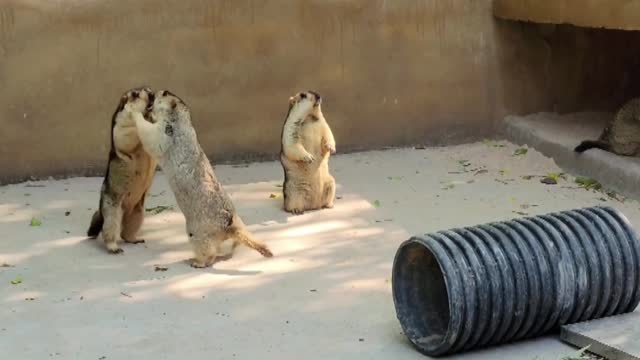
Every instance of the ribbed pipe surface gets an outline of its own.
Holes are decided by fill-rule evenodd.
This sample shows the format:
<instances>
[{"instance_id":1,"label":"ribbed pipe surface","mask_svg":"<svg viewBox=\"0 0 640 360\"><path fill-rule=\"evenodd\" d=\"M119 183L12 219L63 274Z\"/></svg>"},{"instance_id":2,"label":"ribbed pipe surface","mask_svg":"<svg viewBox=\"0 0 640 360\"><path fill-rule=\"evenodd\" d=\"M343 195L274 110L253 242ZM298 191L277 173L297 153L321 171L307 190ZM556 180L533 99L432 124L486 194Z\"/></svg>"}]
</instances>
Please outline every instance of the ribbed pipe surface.
<instances>
[{"instance_id":1,"label":"ribbed pipe surface","mask_svg":"<svg viewBox=\"0 0 640 360\"><path fill-rule=\"evenodd\" d=\"M414 237L403 243L398 250L393 265L393 295L397 315L405 334L420 351L430 356L438 356L538 336L567 323L574 323L633 311L640 301L640 244L636 233L624 215L611 207L593 207L439 232Z\"/></svg>"}]
</instances>

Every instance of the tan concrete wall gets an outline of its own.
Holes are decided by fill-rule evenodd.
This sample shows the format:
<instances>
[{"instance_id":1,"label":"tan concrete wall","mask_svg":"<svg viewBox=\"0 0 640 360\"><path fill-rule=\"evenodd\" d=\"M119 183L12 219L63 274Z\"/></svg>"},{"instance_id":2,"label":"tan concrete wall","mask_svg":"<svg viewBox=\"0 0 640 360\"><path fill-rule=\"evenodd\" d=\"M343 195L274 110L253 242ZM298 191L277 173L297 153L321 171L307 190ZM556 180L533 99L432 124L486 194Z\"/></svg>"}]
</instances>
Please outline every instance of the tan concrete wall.
<instances>
[{"instance_id":1,"label":"tan concrete wall","mask_svg":"<svg viewBox=\"0 0 640 360\"><path fill-rule=\"evenodd\" d=\"M324 112L333 127L340 151L418 144L449 144L490 136L502 116L548 110L564 112L590 108L612 108L639 89L638 32L610 31L550 25L539 25L493 19L492 0L139 0L0 0L0 183L40 177L101 174L105 168L109 143L110 117L123 90L143 84L172 90L189 102L202 146L213 161L232 161L274 158L279 150L279 137L289 96L300 90L314 89L324 96Z\"/></svg>"},{"instance_id":2,"label":"tan concrete wall","mask_svg":"<svg viewBox=\"0 0 640 360\"><path fill-rule=\"evenodd\" d=\"M335 132L340 151L395 145L456 142L483 136L491 131L493 27L490 0L442 0L434 1L398 0L140 0L1 0L0 13L0 181L52 175L94 174L103 172L108 150L110 117L122 90L142 84L173 90L191 105L200 139L207 153L217 160L249 159L275 156L279 150L279 136L289 96L299 90L315 89L325 97L324 111Z\"/></svg>"},{"instance_id":3,"label":"tan concrete wall","mask_svg":"<svg viewBox=\"0 0 640 360\"><path fill-rule=\"evenodd\" d=\"M495 29L497 73L500 88L495 97L495 118L501 118L509 114L525 114L543 111L550 111L564 113L586 110L614 110L631 97L640 96L640 45L640 31L628 31L585 28L563 25L536 24L498 20Z\"/></svg>"}]
</instances>

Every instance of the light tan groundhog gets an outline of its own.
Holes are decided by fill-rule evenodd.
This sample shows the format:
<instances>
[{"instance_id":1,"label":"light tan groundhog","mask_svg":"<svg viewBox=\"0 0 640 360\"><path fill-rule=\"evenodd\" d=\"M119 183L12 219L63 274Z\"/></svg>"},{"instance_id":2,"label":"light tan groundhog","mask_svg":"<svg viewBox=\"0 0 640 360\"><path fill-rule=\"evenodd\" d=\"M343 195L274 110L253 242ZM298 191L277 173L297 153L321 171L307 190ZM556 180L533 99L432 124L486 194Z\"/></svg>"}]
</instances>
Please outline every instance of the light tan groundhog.
<instances>
[{"instance_id":1,"label":"light tan groundhog","mask_svg":"<svg viewBox=\"0 0 640 360\"><path fill-rule=\"evenodd\" d=\"M135 108L126 106L124 110L130 110L135 119L141 141L144 147L159 163L175 196L178 205L186 218L186 229L196 257L191 260L191 266L200 268L212 266L217 258L230 257L236 244L243 244L256 250L266 257L273 256L268 247L253 238L238 215L231 199L215 176L212 166L197 140L196 133L191 122L190 108L179 98L167 90L156 92L152 110L145 116Z\"/></svg>"},{"instance_id":2,"label":"light tan groundhog","mask_svg":"<svg viewBox=\"0 0 640 360\"><path fill-rule=\"evenodd\" d=\"M121 237L125 242L136 244L145 241L136 237L144 218L144 204L146 194L152 183L156 168L156 162L143 148L138 137L136 125L129 112L123 111L126 104L132 109L139 112L147 111L153 101L154 93L147 86L127 91L121 98L117 108L112 117L111 130L111 145L108 164L101 190L99 208L92 217L90 226L87 232L89 237L96 238L101 232L108 251L115 254L124 252L117 244Z\"/></svg>"},{"instance_id":3,"label":"light tan groundhog","mask_svg":"<svg viewBox=\"0 0 640 360\"><path fill-rule=\"evenodd\" d=\"M625 103L618 111L610 123L605 127L598 140L585 140L575 148L576 152L580 153L593 148L598 148L618 155L627 156L640 156L640 98L634 98Z\"/></svg>"},{"instance_id":4,"label":"light tan groundhog","mask_svg":"<svg viewBox=\"0 0 640 360\"><path fill-rule=\"evenodd\" d=\"M311 91L301 92L290 98L288 113L282 130L280 159L284 172L284 182L283 187L285 211L295 214L301 214L308 210L333 207L336 189L335 180L330 174L328 165L330 154L336 153L336 144L332 132L321 111L321 104L322 100L319 94Z\"/></svg>"}]
</instances>

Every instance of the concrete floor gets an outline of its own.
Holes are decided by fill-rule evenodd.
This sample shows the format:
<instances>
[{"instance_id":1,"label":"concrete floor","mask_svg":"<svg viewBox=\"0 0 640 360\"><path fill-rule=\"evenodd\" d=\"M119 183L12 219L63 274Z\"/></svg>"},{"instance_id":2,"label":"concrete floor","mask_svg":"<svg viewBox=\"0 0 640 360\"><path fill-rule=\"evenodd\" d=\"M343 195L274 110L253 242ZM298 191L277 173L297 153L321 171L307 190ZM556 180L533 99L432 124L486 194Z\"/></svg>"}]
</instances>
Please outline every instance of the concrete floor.
<instances>
[{"instance_id":1,"label":"concrete floor","mask_svg":"<svg viewBox=\"0 0 640 360\"><path fill-rule=\"evenodd\" d=\"M233 197L238 210L255 235L268 243L277 256L266 260L247 248L239 248L234 258L207 270L193 270L184 261L192 255L186 240L183 217L176 209L148 215L142 231L145 245L124 245L124 256L107 255L101 243L84 237L91 213L98 203L99 178L79 178L12 185L0 188L0 263L12 266L0 268L0 351L5 359L182 359L191 358L230 359L425 359L408 344L395 317L390 286L390 270L397 245L412 234L574 208L606 203L622 210L635 224L640 223L640 211L637 201L617 202L600 193L579 189L570 178L555 185L543 185L538 178L521 178L527 175L541 175L559 171L553 161L532 150L522 156L513 156L516 146L505 143L487 142L443 148L393 150L335 156L330 163L339 184L336 208L292 217L280 210L282 198L271 198L271 194L279 194L282 175L279 163L260 163L245 167L217 166L215 171ZM573 350L553 336L460 355L451 359L557 359ZM160 205L176 206L163 175L158 174L146 206L151 208ZM43 222L40 226L29 226L32 216ZM155 264L169 267L165 272L155 271Z\"/></svg>"}]
</instances>

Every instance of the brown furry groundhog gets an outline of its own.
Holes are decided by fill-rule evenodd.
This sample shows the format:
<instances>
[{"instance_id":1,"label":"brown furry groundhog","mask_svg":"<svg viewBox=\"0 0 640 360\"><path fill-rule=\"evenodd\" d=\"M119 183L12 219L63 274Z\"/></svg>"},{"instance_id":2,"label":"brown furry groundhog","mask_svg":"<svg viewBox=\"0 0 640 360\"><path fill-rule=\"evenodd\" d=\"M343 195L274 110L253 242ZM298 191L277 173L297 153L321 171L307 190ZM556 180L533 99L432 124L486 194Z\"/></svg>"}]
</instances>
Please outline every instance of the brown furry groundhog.
<instances>
[{"instance_id":1,"label":"brown furry groundhog","mask_svg":"<svg viewBox=\"0 0 640 360\"><path fill-rule=\"evenodd\" d=\"M333 207L336 189L335 180L330 174L328 165L330 155L336 152L336 144L331 130L323 115L321 108L322 99L319 94L311 91L299 93L289 99L289 108L281 136L281 146L280 159L284 172L284 182L283 187L285 211L295 214L301 214L305 211Z\"/></svg>"},{"instance_id":2,"label":"brown furry groundhog","mask_svg":"<svg viewBox=\"0 0 640 360\"><path fill-rule=\"evenodd\" d=\"M585 140L575 148L575 152L581 153L592 148L598 148L618 155L627 156L636 156L640 155L640 98L634 98L626 103L619 109L614 118L606 127L603 131L598 140Z\"/></svg>"},{"instance_id":3,"label":"brown furry groundhog","mask_svg":"<svg viewBox=\"0 0 640 360\"><path fill-rule=\"evenodd\" d=\"M267 246L253 238L237 213L231 199L215 176L212 166L200 145L191 122L191 113L189 108L180 98L165 90L156 93L152 109L147 118L137 109L130 105L125 106L125 111L130 110L137 126L139 136L144 147L160 164L174 194L178 205L185 216L187 232L196 257L191 261L191 266L199 268L211 266L219 258L230 257L236 244L242 244L256 250L266 257L273 256ZM232 247L226 247L228 240L232 242Z\"/></svg>"},{"instance_id":4,"label":"brown furry groundhog","mask_svg":"<svg viewBox=\"0 0 640 360\"><path fill-rule=\"evenodd\" d=\"M108 165L101 189L99 208L92 217L90 226L86 234L93 239L101 233L107 248L111 253L123 253L117 242L121 238L126 242L136 244L145 240L135 238L143 222L145 196L152 183L156 168L156 162L144 151L137 134L137 129L134 121L128 112L123 111L126 105L137 111L143 112L152 104L154 93L147 86L127 91L121 98L117 108L112 117L111 130L111 145L109 156Z\"/></svg>"}]
</instances>

